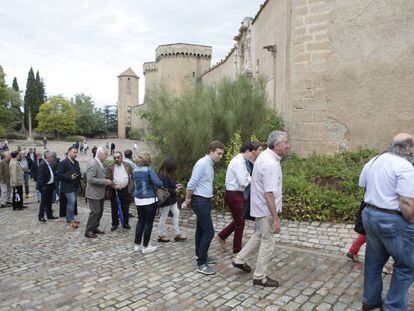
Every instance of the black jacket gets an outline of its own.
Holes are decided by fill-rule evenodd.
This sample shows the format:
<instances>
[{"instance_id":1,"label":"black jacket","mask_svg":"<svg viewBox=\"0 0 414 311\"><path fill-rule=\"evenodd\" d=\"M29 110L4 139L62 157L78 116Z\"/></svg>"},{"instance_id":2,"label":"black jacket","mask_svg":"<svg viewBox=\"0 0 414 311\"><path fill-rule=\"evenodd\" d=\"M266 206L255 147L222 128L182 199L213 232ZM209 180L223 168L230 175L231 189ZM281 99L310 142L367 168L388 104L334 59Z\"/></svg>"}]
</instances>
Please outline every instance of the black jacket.
<instances>
[{"instance_id":1,"label":"black jacket","mask_svg":"<svg viewBox=\"0 0 414 311\"><path fill-rule=\"evenodd\" d=\"M38 168L37 177L37 190L42 190L43 187L46 186L49 181L51 177L50 171L46 161L42 161ZM52 184L54 188L54 183L52 183ZM55 176L54 179L55 181Z\"/></svg>"},{"instance_id":2,"label":"black jacket","mask_svg":"<svg viewBox=\"0 0 414 311\"><path fill-rule=\"evenodd\" d=\"M30 174L34 181L37 181L38 168L39 166L44 160L42 159L43 158L39 159L39 165L37 164L37 160L34 161L31 166L30 170Z\"/></svg>"},{"instance_id":3,"label":"black jacket","mask_svg":"<svg viewBox=\"0 0 414 311\"><path fill-rule=\"evenodd\" d=\"M66 193L78 191L80 188L80 184L81 174L79 162L75 160L73 164L67 157L59 163L57 174L59 179L61 183L60 186L60 190L62 193ZM77 178L72 180L72 174L77 174Z\"/></svg>"}]
</instances>

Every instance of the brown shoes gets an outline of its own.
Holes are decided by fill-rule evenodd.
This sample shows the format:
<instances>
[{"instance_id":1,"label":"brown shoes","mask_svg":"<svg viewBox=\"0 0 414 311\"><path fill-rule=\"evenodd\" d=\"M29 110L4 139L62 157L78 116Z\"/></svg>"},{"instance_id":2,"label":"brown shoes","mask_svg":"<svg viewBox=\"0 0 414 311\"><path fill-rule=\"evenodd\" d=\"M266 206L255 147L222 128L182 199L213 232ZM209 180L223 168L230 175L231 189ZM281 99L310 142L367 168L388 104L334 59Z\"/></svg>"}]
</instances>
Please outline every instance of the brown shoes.
<instances>
[{"instance_id":1,"label":"brown shoes","mask_svg":"<svg viewBox=\"0 0 414 311\"><path fill-rule=\"evenodd\" d=\"M69 225L71 225L69 226L73 229L77 229L78 227L78 223L77 223L73 220L72 220Z\"/></svg>"},{"instance_id":2,"label":"brown shoes","mask_svg":"<svg viewBox=\"0 0 414 311\"><path fill-rule=\"evenodd\" d=\"M183 236L182 234L178 234L178 235L174 237L174 241L179 242L181 242L187 240L187 237Z\"/></svg>"},{"instance_id":3,"label":"brown shoes","mask_svg":"<svg viewBox=\"0 0 414 311\"><path fill-rule=\"evenodd\" d=\"M253 285L256 285L266 287L278 287L279 285L279 283L275 280L274 280L269 277L266 277L262 279L253 279Z\"/></svg>"},{"instance_id":4,"label":"brown shoes","mask_svg":"<svg viewBox=\"0 0 414 311\"><path fill-rule=\"evenodd\" d=\"M162 243L166 243L170 241L170 239L165 236L159 236L158 241L158 242Z\"/></svg>"},{"instance_id":5,"label":"brown shoes","mask_svg":"<svg viewBox=\"0 0 414 311\"><path fill-rule=\"evenodd\" d=\"M247 263L242 264L238 264L233 261L232 263L233 267L237 268L247 273L249 273L253 270L252 269Z\"/></svg>"}]
</instances>

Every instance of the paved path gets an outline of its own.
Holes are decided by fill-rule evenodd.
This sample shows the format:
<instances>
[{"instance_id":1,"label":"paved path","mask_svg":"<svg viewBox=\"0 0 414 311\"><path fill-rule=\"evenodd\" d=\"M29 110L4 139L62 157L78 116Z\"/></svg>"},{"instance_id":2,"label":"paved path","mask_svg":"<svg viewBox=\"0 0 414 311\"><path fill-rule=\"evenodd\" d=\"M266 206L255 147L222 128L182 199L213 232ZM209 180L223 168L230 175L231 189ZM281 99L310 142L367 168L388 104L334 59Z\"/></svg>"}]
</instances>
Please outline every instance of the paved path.
<instances>
[{"instance_id":1,"label":"paved path","mask_svg":"<svg viewBox=\"0 0 414 311\"><path fill-rule=\"evenodd\" d=\"M281 282L281 286L276 289L264 289L252 286L251 274L245 274L231 267L231 252L222 252L214 241L209 254L220 260L215 266L217 275L207 276L195 272L193 227L183 228L183 232L191 238L186 242L160 244L157 252L145 255L132 252L134 230L110 232L109 206L106 205L101 227L107 232L95 240L83 238L88 211L81 198L79 219L81 223L80 229L74 230L68 228L62 219L41 224L36 220L37 204L31 204L25 211L13 211L9 208L0 210L0 310L184 310L360 310L362 274L361 266L347 261L341 256L310 249L278 245L271 267L271 275ZM131 218L131 225L135 226L136 218ZM390 277L386 275L384 283L388 283ZM413 294L409 298L413 303Z\"/></svg>"}]
</instances>

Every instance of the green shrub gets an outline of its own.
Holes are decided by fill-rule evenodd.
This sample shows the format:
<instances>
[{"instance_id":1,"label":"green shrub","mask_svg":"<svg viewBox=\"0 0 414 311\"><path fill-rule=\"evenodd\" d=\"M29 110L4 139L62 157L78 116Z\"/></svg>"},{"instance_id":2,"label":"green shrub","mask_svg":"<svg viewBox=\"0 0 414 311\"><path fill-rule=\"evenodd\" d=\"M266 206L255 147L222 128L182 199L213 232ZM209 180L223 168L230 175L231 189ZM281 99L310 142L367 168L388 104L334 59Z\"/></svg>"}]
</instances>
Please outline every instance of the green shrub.
<instances>
[{"instance_id":1,"label":"green shrub","mask_svg":"<svg viewBox=\"0 0 414 311\"><path fill-rule=\"evenodd\" d=\"M17 132L13 132L5 133L7 132L1 133L1 130L0 133L0 138L5 139L12 139L23 140L27 139L27 135L22 134Z\"/></svg>"},{"instance_id":2,"label":"green shrub","mask_svg":"<svg viewBox=\"0 0 414 311\"><path fill-rule=\"evenodd\" d=\"M131 128L128 133L128 138L132 140L143 140L145 136L145 132L144 129L140 128L139 129L135 128Z\"/></svg>"},{"instance_id":3,"label":"green shrub","mask_svg":"<svg viewBox=\"0 0 414 311\"><path fill-rule=\"evenodd\" d=\"M75 141L79 142L83 142L85 139L85 137L83 136L66 136L64 139L64 141L69 142L75 142Z\"/></svg>"},{"instance_id":4,"label":"green shrub","mask_svg":"<svg viewBox=\"0 0 414 311\"><path fill-rule=\"evenodd\" d=\"M352 222L354 221L356 212L363 194L363 190L358 185L359 176L363 166L371 158L377 153L370 150L362 150L358 152L347 152L331 156L313 155L305 159L300 159L293 155L290 159L282 160L283 180L283 218L295 220L306 221Z\"/></svg>"},{"instance_id":5,"label":"green shrub","mask_svg":"<svg viewBox=\"0 0 414 311\"><path fill-rule=\"evenodd\" d=\"M234 133L238 133L242 142L247 141L256 132L260 132L264 125L270 127L275 124L274 114L269 115L264 81L260 78L255 81L248 77L243 75L234 81L224 78L217 86L208 88L195 87L191 90L177 97L161 87L146 95L147 110L140 112L141 118L147 119L152 126L146 138L152 141L160 152L159 157L164 158L169 156L176 159L180 170L180 177L188 177L195 162L207 152L209 143L216 139L220 140L227 146L233 138ZM225 164L224 160L217 165L222 168Z\"/></svg>"}]
</instances>

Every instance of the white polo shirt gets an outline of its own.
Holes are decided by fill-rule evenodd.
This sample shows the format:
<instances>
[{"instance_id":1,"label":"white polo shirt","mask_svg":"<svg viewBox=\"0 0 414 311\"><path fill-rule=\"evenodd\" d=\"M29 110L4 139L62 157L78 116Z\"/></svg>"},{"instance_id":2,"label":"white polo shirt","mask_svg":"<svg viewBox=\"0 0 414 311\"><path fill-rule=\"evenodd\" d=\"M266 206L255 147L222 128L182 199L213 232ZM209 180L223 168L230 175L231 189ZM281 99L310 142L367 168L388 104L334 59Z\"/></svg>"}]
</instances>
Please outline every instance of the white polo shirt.
<instances>
[{"instance_id":1,"label":"white polo shirt","mask_svg":"<svg viewBox=\"0 0 414 311\"><path fill-rule=\"evenodd\" d=\"M384 153L375 160L376 156L368 162L364 167L360 175L359 182L359 187L366 187L364 199L365 202L380 208L400 211L399 200L399 195L414 198L414 168L412 164L404 158L388 153Z\"/></svg>"},{"instance_id":2,"label":"white polo shirt","mask_svg":"<svg viewBox=\"0 0 414 311\"><path fill-rule=\"evenodd\" d=\"M250 215L254 217L264 217L272 215L266 203L265 195L264 197L265 192L272 192L274 197L277 212L282 212L282 172L280 162L281 158L274 152L268 148L260 154L256 160L254 165L251 184Z\"/></svg>"},{"instance_id":3,"label":"white polo shirt","mask_svg":"<svg viewBox=\"0 0 414 311\"><path fill-rule=\"evenodd\" d=\"M230 162L227 169L226 174L225 184L226 186L226 190L231 191L244 191L246 187L250 184L251 178L245 163L246 161L241 153L237 154Z\"/></svg>"}]
</instances>

